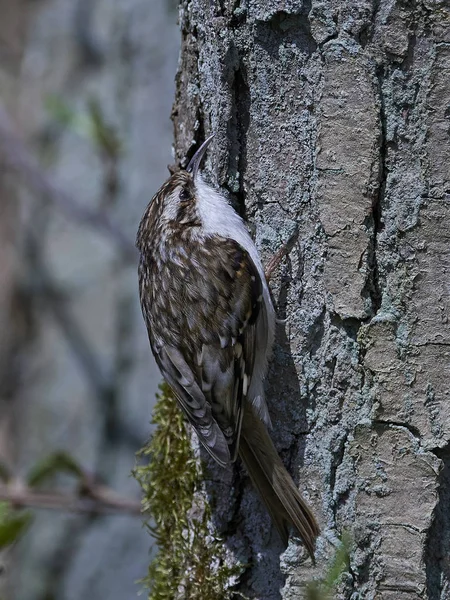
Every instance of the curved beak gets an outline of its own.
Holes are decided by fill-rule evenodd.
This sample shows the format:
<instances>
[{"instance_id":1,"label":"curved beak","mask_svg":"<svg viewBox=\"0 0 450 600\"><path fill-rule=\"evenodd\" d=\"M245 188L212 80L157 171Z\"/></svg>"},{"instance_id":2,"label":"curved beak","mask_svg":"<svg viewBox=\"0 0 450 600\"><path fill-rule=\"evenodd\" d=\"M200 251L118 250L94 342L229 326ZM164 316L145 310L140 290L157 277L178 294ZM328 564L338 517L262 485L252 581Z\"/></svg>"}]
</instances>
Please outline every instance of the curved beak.
<instances>
[{"instance_id":1,"label":"curved beak","mask_svg":"<svg viewBox=\"0 0 450 600\"><path fill-rule=\"evenodd\" d=\"M187 166L186 171L192 174L193 179L195 179L201 162L208 146L215 135L214 133L208 137L199 148L195 153Z\"/></svg>"}]
</instances>

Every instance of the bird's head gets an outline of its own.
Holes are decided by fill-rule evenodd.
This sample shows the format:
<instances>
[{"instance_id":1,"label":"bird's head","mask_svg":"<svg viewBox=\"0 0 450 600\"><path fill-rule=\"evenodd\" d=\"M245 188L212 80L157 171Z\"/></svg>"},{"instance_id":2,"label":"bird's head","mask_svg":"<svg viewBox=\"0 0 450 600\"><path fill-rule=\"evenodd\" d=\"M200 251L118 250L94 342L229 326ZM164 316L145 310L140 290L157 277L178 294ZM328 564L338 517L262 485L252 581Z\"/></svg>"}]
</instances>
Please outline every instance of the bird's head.
<instances>
[{"instance_id":1,"label":"bird's head","mask_svg":"<svg viewBox=\"0 0 450 600\"><path fill-rule=\"evenodd\" d=\"M199 171L200 164L210 143L215 134L207 138L195 153L186 168L173 173L151 200L144 214L139 227L136 243L138 248L142 252L151 246L155 248L176 236L193 234L196 239L213 232L223 236L230 228L242 226L240 217L234 211L225 197L204 182Z\"/></svg>"},{"instance_id":2,"label":"bird's head","mask_svg":"<svg viewBox=\"0 0 450 600\"><path fill-rule=\"evenodd\" d=\"M168 179L155 196L151 204L159 205L153 208L158 209L158 215L162 222L174 225L194 225L198 217L197 207L198 191L198 186L201 182L199 168L207 148L215 134L207 138L195 153L186 168L176 172Z\"/></svg>"}]
</instances>

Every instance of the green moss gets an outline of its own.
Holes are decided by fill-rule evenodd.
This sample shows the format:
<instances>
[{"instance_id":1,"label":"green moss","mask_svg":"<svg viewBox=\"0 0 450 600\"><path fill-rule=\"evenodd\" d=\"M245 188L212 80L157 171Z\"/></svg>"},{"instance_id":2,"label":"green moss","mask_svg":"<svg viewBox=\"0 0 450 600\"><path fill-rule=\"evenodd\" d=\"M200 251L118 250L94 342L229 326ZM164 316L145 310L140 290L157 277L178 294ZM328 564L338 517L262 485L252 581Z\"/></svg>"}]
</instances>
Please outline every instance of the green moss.
<instances>
[{"instance_id":1,"label":"green moss","mask_svg":"<svg viewBox=\"0 0 450 600\"><path fill-rule=\"evenodd\" d=\"M143 509L151 515L154 524L148 526L158 545L158 552L150 564L147 577L143 581L149 589L149 600L174 600L178 598L193 600L225 600L233 598L232 583L242 571L241 566L227 563L226 552L222 541L212 536L208 528L211 509L200 488L203 478L201 467L195 459L181 412L169 387L163 384L154 409L153 419L156 429L149 444L140 452L140 457L149 457L148 464L136 468L134 474L143 489ZM188 514L195 498L197 503L203 502L197 518Z\"/></svg>"}]
</instances>

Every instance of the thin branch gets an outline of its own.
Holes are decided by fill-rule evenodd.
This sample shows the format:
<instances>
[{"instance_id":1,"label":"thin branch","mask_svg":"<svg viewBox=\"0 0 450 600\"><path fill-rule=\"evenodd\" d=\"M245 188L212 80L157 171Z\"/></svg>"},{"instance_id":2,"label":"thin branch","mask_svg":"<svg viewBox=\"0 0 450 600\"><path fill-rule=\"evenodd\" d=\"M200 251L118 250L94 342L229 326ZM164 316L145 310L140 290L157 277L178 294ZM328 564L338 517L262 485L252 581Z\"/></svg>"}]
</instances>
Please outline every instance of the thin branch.
<instances>
[{"instance_id":1,"label":"thin branch","mask_svg":"<svg viewBox=\"0 0 450 600\"><path fill-rule=\"evenodd\" d=\"M95 211L81 205L76 199L53 183L49 175L44 173L40 165L27 148L16 132L4 108L0 104L0 165L13 171L20 175L30 191L38 194L49 201L78 223L94 228L112 239L122 250L125 258L131 262L136 263L138 254L134 244L112 220L103 212Z\"/></svg>"},{"instance_id":2,"label":"thin branch","mask_svg":"<svg viewBox=\"0 0 450 600\"><path fill-rule=\"evenodd\" d=\"M265 276L268 284L274 272L278 267L283 259L285 257L290 253L294 246L300 233L297 227L294 232L291 236L279 249L272 257L267 264L265 270Z\"/></svg>"},{"instance_id":3,"label":"thin branch","mask_svg":"<svg viewBox=\"0 0 450 600\"><path fill-rule=\"evenodd\" d=\"M59 492L37 491L25 485L20 485L16 483L7 485L0 485L0 501L6 501L16 508L30 507L101 515L108 515L118 513L136 515L141 515L141 506L140 502L121 497L105 486L94 486L90 487L88 496L63 494Z\"/></svg>"}]
</instances>

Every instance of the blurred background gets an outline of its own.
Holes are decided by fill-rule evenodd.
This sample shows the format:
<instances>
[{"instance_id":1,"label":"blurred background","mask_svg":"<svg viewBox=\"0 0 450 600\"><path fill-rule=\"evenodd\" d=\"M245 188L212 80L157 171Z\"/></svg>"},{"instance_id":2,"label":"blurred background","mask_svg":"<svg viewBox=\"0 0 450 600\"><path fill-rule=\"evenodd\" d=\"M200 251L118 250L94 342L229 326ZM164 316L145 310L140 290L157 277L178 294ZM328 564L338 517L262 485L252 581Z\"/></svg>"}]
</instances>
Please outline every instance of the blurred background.
<instances>
[{"instance_id":1,"label":"blurred background","mask_svg":"<svg viewBox=\"0 0 450 600\"><path fill-rule=\"evenodd\" d=\"M130 474L138 451L149 437L152 405L160 376L153 362L139 307L134 240L140 217L155 191L168 176L167 165L171 163L172 126L170 118L179 48L176 0L0 0L0 525L0 600L122 600L135 597L141 588L136 581L147 573L151 540L138 514L140 489ZM11 546L8 541L20 530L20 540Z\"/></svg>"}]
</instances>

